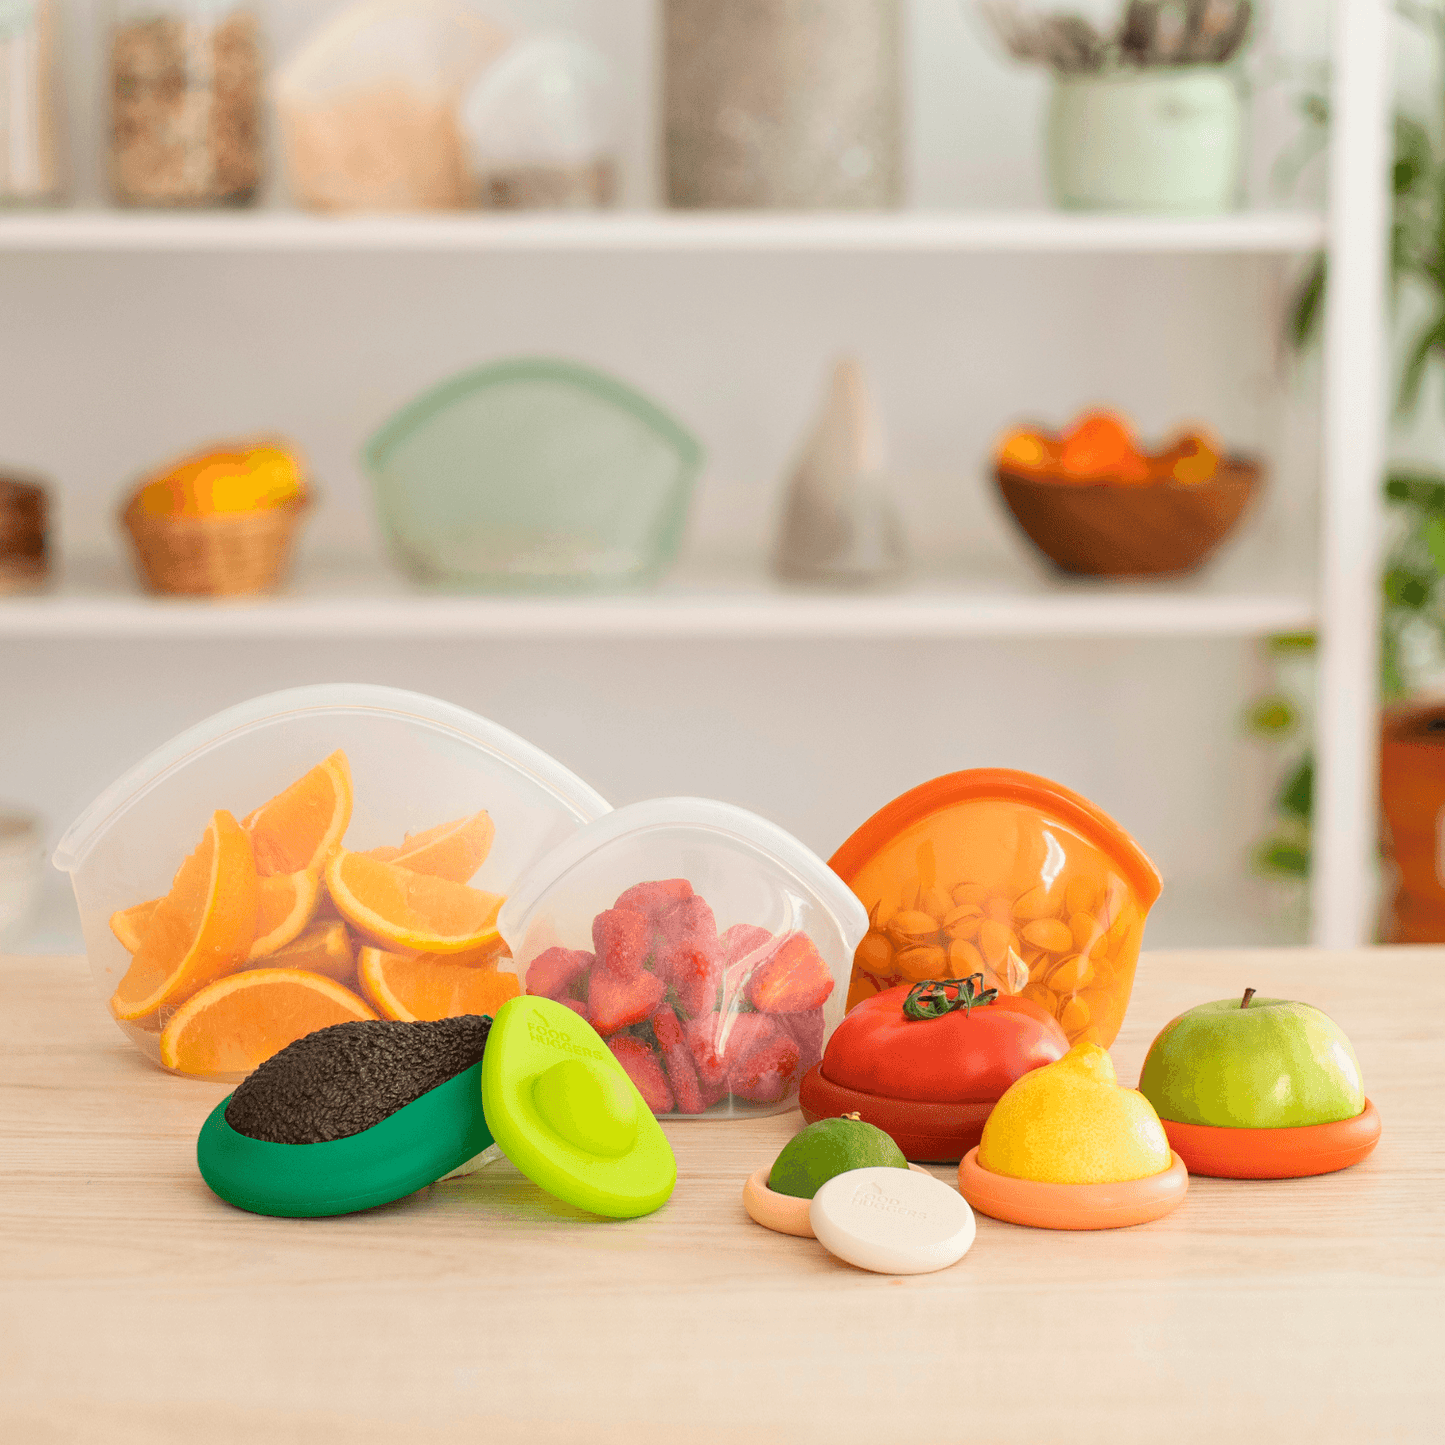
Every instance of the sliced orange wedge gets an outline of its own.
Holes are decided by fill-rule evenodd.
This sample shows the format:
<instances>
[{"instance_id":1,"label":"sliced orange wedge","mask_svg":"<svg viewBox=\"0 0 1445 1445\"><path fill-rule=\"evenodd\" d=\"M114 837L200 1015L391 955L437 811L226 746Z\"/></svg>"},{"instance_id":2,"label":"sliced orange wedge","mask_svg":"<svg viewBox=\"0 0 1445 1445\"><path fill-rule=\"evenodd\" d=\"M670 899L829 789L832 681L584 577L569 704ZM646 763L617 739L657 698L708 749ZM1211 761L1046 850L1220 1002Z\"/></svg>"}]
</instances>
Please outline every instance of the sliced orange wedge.
<instances>
[{"instance_id":1,"label":"sliced orange wedge","mask_svg":"<svg viewBox=\"0 0 1445 1445\"><path fill-rule=\"evenodd\" d=\"M252 966L295 969L318 973L350 986L354 984L356 976L355 948L346 925L338 919L328 922L314 923L292 942L278 949Z\"/></svg>"},{"instance_id":2,"label":"sliced orange wedge","mask_svg":"<svg viewBox=\"0 0 1445 1445\"><path fill-rule=\"evenodd\" d=\"M401 849L386 847L370 850L367 856L382 862L392 862L416 871L459 883L467 883L476 873L490 852L496 829L488 813L483 811L466 818L456 820L417 834L407 834Z\"/></svg>"},{"instance_id":3,"label":"sliced orange wedge","mask_svg":"<svg viewBox=\"0 0 1445 1445\"><path fill-rule=\"evenodd\" d=\"M110 1002L118 1019L139 1020L162 1006L179 1004L211 981L242 963L254 937L257 912L257 879L250 840L228 811L216 811L197 850L180 866L168 896L157 904L140 946Z\"/></svg>"},{"instance_id":4,"label":"sliced orange wedge","mask_svg":"<svg viewBox=\"0 0 1445 1445\"><path fill-rule=\"evenodd\" d=\"M422 953L460 954L488 945L497 935L495 923L503 897L359 854L339 850L327 867L326 879L331 898L345 919L370 939L393 948Z\"/></svg>"},{"instance_id":5,"label":"sliced orange wedge","mask_svg":"<svg viewBox=\"0 0 1445 1445\"><path fill-rule=\"evenodd\" d=\"M128 953L134 954L139 950L151 918L162 900L153 899L114 913L110 919L110 926L114 934Z\"/></svg>"},{"instance_id":6,"label":"sliced orange wedge","mask_svg":"<svg viewBox=\"0 0 1445 1445\"><path fill-rule=\"evenodd\" d=\"M262 877L321 869L342 841L351 818L353 798L348 759L343 751L338 751L242 820L254 843L257 873Z\"/></svg>"},{"instance_id":7,"label":"sliced orange wedge","mask_svg":"<svg viewBox=\"0 0 1445 1445\"><path fill-rule=\"evenodd\" d=\"M165 1067L191 1074L229 1077L248 1073L287 1045L319 1029L345 1022L377 1018L372 1009L352 991L320 974L295 969L260 968L243 971L217 981L195 994L170 1019L160 1037L160 1060Z\"/></svg>"},{"instance_id":8,"label":"sliced orange wedge","mask_svg":"<svg viewBox=\"0 0 1445 1445\"><path fill-rule=\"evenodd\" d=\"M520 980L515 973L497 971L494 966L478 966L459 961L456 957L432 954L404 955L364 946L358 953L358 977L363 993L384 1018L404 1021L433 1020L467 1014L494 1015L503 1002L520 994Z\"/></svg>"},{"instance_id":9,"label":"sliced orange wedge","mask_svg":"<svg viewBox=\"0 0 1445 1445\"><path fill-rule=\"evenodd\" d=\"M302 871L259 878L256 935L247 956L248 963L264 958L293 941L303 932L315 914L320 888L319 874Z\"/></svg>"}]
</instances>

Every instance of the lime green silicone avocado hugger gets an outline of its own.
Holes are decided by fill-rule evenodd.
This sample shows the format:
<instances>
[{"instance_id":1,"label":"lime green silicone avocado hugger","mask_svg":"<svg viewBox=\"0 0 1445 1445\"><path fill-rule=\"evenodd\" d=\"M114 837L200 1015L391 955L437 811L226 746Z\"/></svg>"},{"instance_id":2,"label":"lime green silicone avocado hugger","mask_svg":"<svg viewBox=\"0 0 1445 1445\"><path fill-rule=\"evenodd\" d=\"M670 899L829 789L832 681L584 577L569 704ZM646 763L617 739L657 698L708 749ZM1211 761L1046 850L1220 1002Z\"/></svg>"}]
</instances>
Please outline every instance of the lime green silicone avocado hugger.
<instances>
[{"instance_id":1,"label":"lime green silicone avocado hugger","mask_svg":"<svg viewBox=\"0 0 1445 1445\"><path fill-rule=\"evenodd\" d=\"M670 1197L676 1182L676 1163L664 1133L624 1069L591 1025L565 1005L544 997L523 996L506 1001L497 1012L481 1065L481 1093L487 1125L497 1144L518 1169L552 1195L585 1210L617 1219L653 1213Z\"/></svg>"}]
</instances>

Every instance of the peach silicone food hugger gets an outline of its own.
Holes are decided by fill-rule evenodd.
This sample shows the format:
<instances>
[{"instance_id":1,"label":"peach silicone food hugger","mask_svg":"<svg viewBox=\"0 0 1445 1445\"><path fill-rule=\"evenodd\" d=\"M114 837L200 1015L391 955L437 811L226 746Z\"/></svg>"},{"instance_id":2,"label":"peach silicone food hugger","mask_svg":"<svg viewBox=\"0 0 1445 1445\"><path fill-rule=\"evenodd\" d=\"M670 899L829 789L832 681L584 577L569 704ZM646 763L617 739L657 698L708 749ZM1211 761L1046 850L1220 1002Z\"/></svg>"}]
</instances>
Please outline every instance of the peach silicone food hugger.
<instances>
[{"instance_id":1,"label":"peach silicone food hugger","mask_svg":"<svg viewBox=\"0 0 1445 1445\"><path fill-rule=\"evenodd\" d=\"M70 828L53 860L72 877L93 975L113 1017L136 1045L172 1072L236 1081L304 1034L333 1024L379 1018L406 1021L495 1012L522 987L496 927L497 910L520 876L565 837L609 810L605 800L546 755L488 720L432 698L376 686L326 685L273 694L233 707L183 733L122 777Z\"/></svg>"},{"instance_id":2,"label":"peach silicone food hugger","mask_svg":"<svg viewBox=\"0 0 1445 1445\"><path fill-rule=\"evenodd\" d=\"M847 1006L901 984L982 974L985 986L1033 1000L1059 1022L1070 1042L1113 1043L1127 1007L1148 911L1160 893L1161 881L1151 861L1120 826L1086 799L1042 777L1010 770L980 769L945 775L906 793L875 814L844 843L830 863L868 910L869 928L855 955Z\"/></svg>"}]
</instances>

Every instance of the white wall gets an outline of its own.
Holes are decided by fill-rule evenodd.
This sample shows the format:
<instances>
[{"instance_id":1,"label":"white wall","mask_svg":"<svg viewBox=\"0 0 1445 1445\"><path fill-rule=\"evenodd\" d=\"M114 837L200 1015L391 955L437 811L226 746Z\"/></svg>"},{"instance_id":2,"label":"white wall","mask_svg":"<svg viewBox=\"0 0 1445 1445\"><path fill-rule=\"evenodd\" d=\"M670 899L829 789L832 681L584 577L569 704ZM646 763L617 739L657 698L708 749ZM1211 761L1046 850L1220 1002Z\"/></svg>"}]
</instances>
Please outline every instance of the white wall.
<instances>
[{"instance_id":1,"label":"white wall","mask_svg":"<svg viewBox=\"0 0 1445 1445\"><path fill-rule=\"evenodd\" d=\"M778 475L815 402L830 356L849 347L865 358L886 417L904 510L920 552L938 569L1033 566L1000 519L981 470L994 435L1021 414L1059 422L1093 400L1124 407L1148 433L1199 418L1281 463L1268 506L1243 544L1262 578L1310 546L1315 469L1311 377L1291 387L1278 351L1276 321L1289 279L1281 263L1238 258L1035 258L330 256L5 256L0 261L0 460L45 471L61 491L60 538L68 554L119 553L114 504L137 470L212 436L279 427L311 453L325 501L306 533L305 556L379 551L355 453L366 434L420 388L470 363L516 352L556 352L595 362L647 389L701 435L711 455L688 543L693 552L757 555L766 544ZM1055 775L1117 812L1178 884L1157 914L1156 942L1259 936L1233 906L1201 925L1197 897L1235 879L1262 806L1257 764L1236 723L1253 671L1248 643L812 644L337 644L300 641L274 644L0 643L0 794L41 810L55 835L90 796L144 751L215 708L281 685L348 678L419 687L488 713L558 754L617 803L667 791L712 794L757 807L827 853L872 809L914 782L957 767L1006 763ZM916 204L1010 206L1042 201L1036 127L1043 82L998 60L949 0L921 0L913 9L912 169ZM650 4L518 3L514 14L577 24L612 56L629 98L628 202L652 197ZM77 136L96 135L85 84L98 62L75 4L71 53ZM333 3L289 0L266 8L278 53ZM1297 4L1285 9L1301 50L1319 44ZM1260 98L1264 128L1277 127L1284 91ZM93 155L80 170L81 196L97 194ZM1276 142L1255 155L1256 192Z\"/></svg>"}]
</instances>

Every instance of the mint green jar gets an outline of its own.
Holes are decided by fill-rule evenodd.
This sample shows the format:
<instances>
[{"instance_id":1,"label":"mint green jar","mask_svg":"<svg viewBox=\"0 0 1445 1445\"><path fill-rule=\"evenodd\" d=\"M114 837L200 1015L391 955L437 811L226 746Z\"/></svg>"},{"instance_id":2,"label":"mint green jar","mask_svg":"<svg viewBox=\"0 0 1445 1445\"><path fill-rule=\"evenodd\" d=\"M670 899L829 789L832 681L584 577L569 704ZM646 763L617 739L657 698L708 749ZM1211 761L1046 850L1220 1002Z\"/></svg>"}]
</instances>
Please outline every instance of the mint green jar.
<instances>
[{"instance_id":1,"label":"mint green jar","mask_svg":"<svg viewBox=\"0 0 1445 1445\"><path fill-rule=\"evenodd\" d=\"M406 406L367 443L362 458L373 485L381 524L399 565L423 585L453 590L538 592L619 589L655 583L676 554L703 454L697 440L655 404L614 378L573 363L546 359L521 359L484 366L442 383Z\"/></svg>"},{"instance_id":2,"label":"mint green jar","mask_svg":"<svg viewBox=\"0 0 1445 1445\"><path fill-rule=\"evenodd\" d=\"M1056 75L1047 118L1048 170L1055 203L1069 209L1205 215L1233 209L1238 201L1243 150L1244 108L1236 71L1223 66L1191 66L1108 72L1101 75Z\"/></svg>"}]
</instances>

